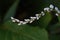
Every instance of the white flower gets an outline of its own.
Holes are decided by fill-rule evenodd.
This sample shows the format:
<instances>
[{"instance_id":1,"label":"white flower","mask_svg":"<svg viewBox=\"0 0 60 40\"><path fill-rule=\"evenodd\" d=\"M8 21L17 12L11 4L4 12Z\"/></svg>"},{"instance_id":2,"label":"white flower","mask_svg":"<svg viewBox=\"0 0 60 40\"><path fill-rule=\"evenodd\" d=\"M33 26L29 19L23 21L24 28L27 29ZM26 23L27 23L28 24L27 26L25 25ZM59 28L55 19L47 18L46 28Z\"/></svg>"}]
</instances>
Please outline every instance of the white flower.
<instances>
[{"instance_id":1,"label":"white flower","mask_svg":"<svg viewBox=\"0 0 60 40\"><path fill-rule=\"evenodd\" d=\"M49 8L48 7L43 9L45 10L43 11L48 11L49 13Z\"/></svg>"},{"instance_id":2,"label":"white flower","mask_svg":"<svg viewBox=\"0 0 60 40\"><path fill-rule=\"evenodd\" d=\"M50 11L52 11L54 7L52 4L48 7L50 7Z\"/></svg>"},{"instance_id":3,"label":"white flower","mask_svg":"<svg viewBox=\"0 0 60 40\"><path fill-rule=\"evenodd\" d=\"M29 22L31 20L29 19L24 19L24 21Z\"/></svg>"},{"instance_id":4,"label":"white flower","mask_svg":"<svg viewBox=\"0 0 60 40\"><path fill-rule=\"evenodd\" d=\"M21 22L17 19L14 19L18 22Z\"/></svg>"},{"instance_id":5,"label":"white flower","mask_svg":"<svg viewBox=\"0 0 60 40\"><path fill-rule=\"evenodd\" d=\"M35 15L36 17L40 15L38 14Z\"/></svg>"},{"instance_id":6,"label":"white flower","mask_svg":"<svg viewBox=\"0 0 60 40\"><path fill-rule=\"evenodd\" d=\"M31 19L30 23L34 22L32 21Z\"/></svg>"},{"instance_id":7,"label":"white flower","mask_svg":"<svg viewBox=\"0 0 60 40\"><path fill-rule=\"evenodd\" d=\"M18 25L21 25L21 23L18 23Z\"/></svg>"},{"instance_id":8,"label":"white flower","mask_svg":"<svg viewBox=\"0 0 60 40\"><path fill-rule=\"evenodd\" d=\"M22 24L27 24L27 22L23 22Z\"/></svg>"},{"instance_id":9,"label":"white flower","mask_svg":"<svg viewBox=\"0 0 60 40\"><path fill-rule=\"evenodd\" d=\"M21 21L17 24L20 25L24 24L23 23L23 21Z\"/></svg>"},{"instance_id":10,"label":"white flower","mask_svg":"<svg viewBox=\"0 0 60 40\"><path fill-rule=\"evenodd\" d=\"M32 23L34 20L35 19L30 19L29 23Z\"/></svg>"},{"instance_id":11,"label":"white flower","mask_svg":"<svg viewBox=\"0 0 60 40\"><path fill-rule=\"evenodd\" d=\"M55 10L58 11L59 10L58 7L55 7Z\"/></svg>"},{"instance_id":12,"label":"white flower","mask_svg":"<svg viewBox=\"0 0 60 40\"><path fill-rule=\"evenodd\" d=\"M35 15L37 19L38 20L41 16L41 14L35 14Z\"/></svg>"},{"instance_id":13,"label":"white flower","mask_svg":"<svg viewBox=\"0 0 60 40\"><path fill-rule=\"evenodd\" d=\"M17 22L14 20L12 20L12 22Z\"/></svg>"},{"instance_id":14,"label":"white flower","mask_svg":"<svg viewBox=\"0 0 60 40\"><path fill-rule=\"evenodd\" d=\"M51 3L49 7L52 9L54 8L54 7Z\"/></svg>"},{"instance_id":15,"label":"white flower","mask_svg":"<svg viewBox=\"0 0 60 40\"><path fill-rule=\"evenodd\" d=\"M55 9L58 13L59 10L58 7L55 7Z\"/></svg>"},{"instance_id":16,"label":"white flower","mask_svg":"<svg viewBox=\"0 0 60 40\"><path fill-rule=\"evenodd\" d=\"M11 17L11 19L16 19L12 17Z\"/></svg>"},{"instance_id":17,"label":"white flower","mask_svg":"<svg viewBox=\"0 0 60 40\"><path fill-rule=\"evenodd\" d=\"M20 21L20 23L23 23L23 21Z\"/></svg>"},{"instance_id":18,"label":"white flower","mask_svg":"<svg viewBox=\"0 0 60 40\"><path fill-rule=\"evenodd\" d=\"M31 23L38 17L29 17L31 18L29 22Z\"/></svg>"},{"instance_id":19,"label":"white flower","mask_svg":"<svg viewBox=\"0 0 60 40\"><path fill-rule=\"evenodd\" d=\"M55 7L55 10L59 13L60 13L60 9L59 11L58 7Z\"/></svg>"},{"instance_id":20,"label":"white flower","mask_svg":"<svg viewBox=\"0 0 60 40\"><path fill-rule=\"evenodd\" d=\"M34 20L37 18L35 17L29 17Z\"/></svg>"},{"instance_id":21,"label":"white flower","mask_svg":"<svg viewBox=\"0 0 60 40\"><path fill-rule=\"evenodd\" d=\"M58 16L59 16L57 12L55 15Z\"/></svg>"},{"instance_id":22,"label":"white flower","mask_svg":"<svg viewBox=\"0 0 60 40\"><path fill-rule=\"evenodd\" d=\"M42 11L41 14L43 16L46 14Z\"/></svg>"},{"instance_id":23,"label":"white flower","mask_svg":"<svg viewBox=\"0 0 60 40\"><path fill-rule=\"evenodd\" d=\"M60 10L56 11L59 13L60 13Z\"/></svg>"}]
</instances>

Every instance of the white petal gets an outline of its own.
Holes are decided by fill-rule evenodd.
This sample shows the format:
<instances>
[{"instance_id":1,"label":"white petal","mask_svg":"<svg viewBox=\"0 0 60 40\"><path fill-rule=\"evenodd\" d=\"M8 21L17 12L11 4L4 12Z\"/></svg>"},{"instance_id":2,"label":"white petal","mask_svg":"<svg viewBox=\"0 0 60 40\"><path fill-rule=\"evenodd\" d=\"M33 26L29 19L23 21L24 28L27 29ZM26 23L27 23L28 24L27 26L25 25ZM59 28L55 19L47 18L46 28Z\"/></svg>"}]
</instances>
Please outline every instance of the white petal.
<instances>
[{"instance_id":1,"label":"white petal","mask_svg":"<svg viewBox=\"0 0 60 40\"><path fill-rule=\"evenodd\" d=\"M34 22L32 21L31 19L30 23Z\"/></svg>"},{"instance_id":2,"label":"white petal","mask_svg":"<svg viewBox=\"0 0 60 40\"><path fill-rule=\"evenodd\" d=\"M18 25L21 25L21 23L18 23Z\"/></svg>"},{"instance_id":3,"label":"white petal","mask_svg":"<svg viewBox=\"0 0 60 40\"><path fill-rule=\"evenodd\" d=\"M37 19L38 21L41 16L41 14L37 14L35 15Z\"/></svg>"},{"instance_id":4,"label":"white petal","mask_svg":"<svg viewBox=\"0 0 60 40\"><path fill-rule=\"evenodd\" d=\"M55 7L51 4L49 7L53 9Z\"/></svg>"},{"instance_id":5,"label":"white petal","mask_svg":"<svg viewBox=\"0 0 60 40\"><path fill-rule=\"evenodd\" d=\"M17 19L14 19L18 22L21 22Z\"/></svg>"},{"instance_id":6,"label":"white petal","mask_svg":"<svg viewBox=\"0 0 60 40\"><path fill-rule=\"evenodd\" d=\"M51 12L53 9L50 9Z\"/></svg>"},{"instance_id":7,"label":"white petal","mask_svg":"<svg viewBox=\"0 0 60 40\"><path fill-rule=\"evenodd\" d=\"M57 12L60 13L59 9Z\"/></svg>"},{"instance_id":8,"label":"white petal","mask_svg":"<svg viewBox=\"0 0 60 40\"><path fill-rule=\"evenodd\" d=\"M31 20L29 19L24 19L24 21L29 22Z\"/></svg>"},{"instance_id":9,"label":"white petal","mask_svg":"<svg viewBox=\"0 0 60 40\"><path fill-rule=\"evenodd\" d=\"M12 20L12 22L17 22L14 20Z\"/></svg>"},{"instance_id":10,"label":"white petal","mask_svg":"<svg viewBox=\"0 0 60 40\"><path fill-rule=\"evenodd\" d=\"M11 19L16 19L12 17L11 17Z\"/></svg>"},{"instance_id":11,"label":"white petal","mask_svg":"<svg viewBox=\"0 0 60 40\"><path fill-rule=\"evenodd\" d=\"M41 17L41 14L35 14L36 17Z\"/></svg>"},{"instance_id":12,"label":"white petal","mask_svg":"<svg viewBox=\"0 0 60 40\"><path fill-rule=\"evenodd\" d=\"M40 20L38 19L42 16L38 17L35 18L38 20Z\"/></svg>"},{"instance_id":13,"label":"white petal","mask_svg":"<svg viewBox=\"0 0 60 40\"><path fill-rule=\"evenodd\" d=\"M17 24L20 25L24 22L22 21L21 21Z\"/></svg>"},{"instance_id":14,"label":"white petal","mask_svg":"<svg viewBox=\"0 0 60 40\"><path fill-rule=\"evenodd\" d=\"M27 24L27 22L23 22L22 24Z\"/></svg>"},{"instance_id":15,"label":"white petal","mask_svg":"<svg viewBox=\"0 0 60 40\"><path fill-rule=\"evenodd\" d=\"M55 7L55 10L58 10L58 7Z\"/></svg>"},{"instance_id":16,"label":"white petal","mask_svg":"<svg viewBox=\"0 0 60 40\"><path fill-rule=\"evenodd\" d=\"M58 16L59 16L57 12L55 15Z\"/></svg>"},{"instance_id":17,"label":"white petal","mask_svg":"<svg viewBox=\"0 0 60 40\"><path fill-rule=\"evenodd\" d=\"M45 11L48 9L44 8L44 12Z\"/></svg>"},{"instance_id":18,"label":"white petal","mask_svg":"<svg viewBox=\"0 0 60 40\"><path fill-rule=\"evenodd\" d=\"M43 11L48 11L49 13L49 8L48 7L43 9L45 10Z\"/></svg>"},{"instance_id":19,"label":"white petal","mask_svg":"<svg viewBox=\"0 0 60 40\"><path fill-rule=\"evenodd\" d=\"M43 16L46 14L42 11L41 14Z\"/></svg>"},{"instance_id":20,"label":"white petal","mask_svg":"<svg viewBox=\"0 0 60 40\"><path fill-rule=\"evenodd\" d=\"M59 11L58 7L55 7L55 10L59 13L60 13L60 9Z\"/></svg>"},{"instance_id":21,"label":"white petal","mask_svg":"<svg viewBox=\"0 0 60 40\"><path fill-rule=\"evenodd\" d=\"M20 23L23 23L23 21L20 21Z\"/></svg>"},{"instance_id":22,"label":"white petal","mask_svg":"<svg viewBox=\"0 0 60 40\"><path fill-rule=\"evenodd\" d=\"M36 19L36 17L29 17L32 19Z\"/></svg>"},{"instance_id":23,"label":"white petal","mask_svg":"<svg viewBox=\"0 0 60 40\"><path fill-rule=\"evenodd\" d=\"M30 22L32 20L33 21L36 19L30 19Z\"/></svg>"},{"instance_id":24,"label":"white petal","mask_svg":"<svg viewBox=\"0 0 60 40\"><path fill-rule=\"evenodd\" d=\"M30 19L29 23L31 23L36 19ZM37 17L36 18L37 20Z\"/></svg>"},{"instance_id":25,"label":"white petal","mask_svg":"<svg viewBox=\"0 0 60 40\"><path fill-rule=\"evenodd\" d=\"M39 14L35 14L35 16L39 16Z\"/></svg>"},{"instance_id":26,"label":"white petal","mask_svg":"<svg viewBox=\"0 0 60 40\"><path fill-rule=\"evenodd\" d=\"M43 11L40 13L45 13Z\"/></svg>"}]
</instances>

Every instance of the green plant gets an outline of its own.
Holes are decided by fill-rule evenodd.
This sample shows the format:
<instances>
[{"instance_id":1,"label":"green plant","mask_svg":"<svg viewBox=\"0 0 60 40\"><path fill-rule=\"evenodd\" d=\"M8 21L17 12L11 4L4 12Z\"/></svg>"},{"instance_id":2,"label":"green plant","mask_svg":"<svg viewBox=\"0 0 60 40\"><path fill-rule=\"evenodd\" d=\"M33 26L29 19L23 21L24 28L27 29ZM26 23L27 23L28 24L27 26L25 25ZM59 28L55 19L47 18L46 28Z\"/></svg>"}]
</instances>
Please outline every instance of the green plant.
<instances>
[{"instance_id":1,"label":"green plant","mask_svg":"<svg viewBox=\"0 0 60 40\"><path fill-rule=\"evenodd\" d=\"M3 19L3 20L2 17L0 16L0 19L2 19L2 21L3 23L2 24L0 23L0 25L1 27L0 27L0 40L49 40L50 37L50 40L59 40L58 35L60 37L59 35L60 35L60 34L57 34L60 33L60 25L59 24L60 24L60 14L56 12L56 10L53 10L49 12L49 10L46 10L44 11L45 15L43 16L38 20L34 21L32 24L17 25L17 23L13 23L12 20L10 19L11 16L13 16L14 18L15 12L18 4L19 2L19 0L16 1L10 7ZM56 16L56 18L55 19L57 19L58 21L53 20L57 23L52 22L53 17L54 18ZM46 7L42 5L42 7ZM55 14L57 13L57 16ZM53 12L54 14L52 14ZM54 23L53 25L52 23ZM48 30L50 30L48 31ZM56 13L55 12L56 12ZM59 15L58 14L59 14ZM55 15L55 16L54 15ZM51 37L52 36L52 37ZM57 36L57 37L56 37Z\"/></svg>"}]
</instances>

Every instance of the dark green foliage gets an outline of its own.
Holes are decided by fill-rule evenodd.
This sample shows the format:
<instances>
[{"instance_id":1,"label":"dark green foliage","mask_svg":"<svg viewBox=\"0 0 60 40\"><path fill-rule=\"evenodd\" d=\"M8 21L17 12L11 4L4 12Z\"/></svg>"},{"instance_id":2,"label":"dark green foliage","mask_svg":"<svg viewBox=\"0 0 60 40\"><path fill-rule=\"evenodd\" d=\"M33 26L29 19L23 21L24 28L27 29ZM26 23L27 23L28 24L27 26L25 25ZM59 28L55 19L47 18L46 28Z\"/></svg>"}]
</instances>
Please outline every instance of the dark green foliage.
<instances>
[{"instance_id":1,"label":"dark green foliage","mask_svg":"<svg viewBox=\"0 0 60 40\"><path fill-rule=\"evenodd\" d=\"M48 40L48 35L46 31L44 28L42 29L37 26L36 27L30 26L27 23L26 25L21 25L21 26L19 26L17 24L11 22L11 21L8 21L4 24L5 28L3 28L9 30L9 31L14 32L12 33L13 35L10 36L12 37L13 40L13 37L14 37L14 39L16 39L16 40ZM9 32L7 36L9 35ZM18 37L17 39L15 37ZM16 36L14 36L15 34ZM7 25L8 24L8 25ZM14 33L14 34L13 33ZM13 36L13 37L12 36ZM43 39L44 38L44 39Z\"/></svg>"},{"instance_id":2,"label":"dark green foliage","mask_svg":"<svg viewBox=\"0 0 60 40\"><path fill-rule=\"evenodd\" d=\"M20 2L20 0L10 0L9 2L7 2L8 0L6 0L4 1L4 0L0 1L0 4L3 4L0 6L1 9L0 9L1 11L0 11L0 40L60 40L59 36L60 37L60 15L58 17L55 18L55 16L53 16L51 12L45 12L46 13L45 16L42 17L38 21L35 21L32 24L25 24L25 25L21 25L19 26L17 25L17 23L13 23L10 18L12 16L14 17L16 15L16 13L18 14L16 17L18 17L19 18L20 15L15 11L20 8L17 8ZM32 1L33 5L35 5L34 9L32 9L29 12L36 14L35 13L39 13L39 12L43 11L44 8L50 5L49 4L52 4L58 7L58 8L60 8L60 3L59 3L60 1L59 0L33 0L33 1L32 0L28 0L28 2L27 3L31 2ZM26 10L24 9L24 11L22 10L22 13ZM52 20L54 19L54 24ZM34 2L36 2L36 6ZM55 19L57 19L57 21ZM1 3L2 2L2 3ZM6 4L5 3L6 3ZM28 4L29 5L29 4ZM19 6L20 7L20 6ZM23 8L24 8L24 7ZM29 8L29 7L28 7ZM20 12L19 12L20 13ZM19 16L18 16L19 15ZM56 22L55 21L56 21ZM53 24L52 23L53 23Z\"/></svg>"},{"instance_id":3,"label":"dark green foliage","mask_svg":"<svg viewBox=\"0 0 60 40\"><path fill-rule=\"evenodd\" d=\"M7 12L5 18L4 16L4 21L6 21L10 19L10 17L14 16L15 14L16 9L19 2L18 0L14 2Z\"/></svg>"}]
</instances>

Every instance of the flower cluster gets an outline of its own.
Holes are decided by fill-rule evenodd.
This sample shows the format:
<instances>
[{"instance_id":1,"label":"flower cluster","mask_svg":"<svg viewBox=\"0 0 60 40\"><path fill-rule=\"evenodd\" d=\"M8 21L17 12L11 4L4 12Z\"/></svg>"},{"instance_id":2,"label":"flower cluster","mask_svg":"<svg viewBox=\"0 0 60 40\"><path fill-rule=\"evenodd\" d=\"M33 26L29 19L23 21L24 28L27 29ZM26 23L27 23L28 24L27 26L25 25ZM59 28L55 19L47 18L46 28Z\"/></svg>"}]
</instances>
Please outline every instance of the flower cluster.
<instances>
[{"instance_id":1,"label":"flower cluster","mask_svg":"<svg viewBox=\"0 0 60 40\"><path fill-rule=\"evenodd\" d=\"M18 22L18 25L27 24L27 23L31 23L36 20L38 20L42 17L40 16L44 16L45 14L46 13L42 12L39 14L35 14L35 17L30 17L30 19L24 19L24 21L19 21L21 20L16 19L13 17L11 17L13 23L14 22Z\"/></svg>"},{"instance_id":2,"label":"flower cluster","mask_svg":"<svg viewBox=\"0 0 60 40\"><path fill-rule=\"evenodd\" d=\"M60 12L60 9L59 11L58 7L56 7L51 4L49 7L44 8L44 11L50 12L54 10L58 13L54 14L57 16L59 16Z\"/></svg>"},{"instance_id":3,"label":"flower cluster","mask_svg":"<svg viewBox=\"0 0 60 40\"><path fill-rule=\"evenodd\" d=\"M59 13L60 15L60 9L59 11L58 7L54 7L52 4L48 7L44 8L44 10L44 12L42 11L40 12L42 13L36 14L35 13L35 17L30 17L30 19L24 19L24 21L21 21L13 17L11 17L12 21L13 22L17 22L19 26L20 25L30 23L31 23L36 20L39 20L43 15L44 17L45 13L44 14L45 11L48 12L55 10L57 13L54 15L58 16Z\"/></svg>"}]
</instances>

